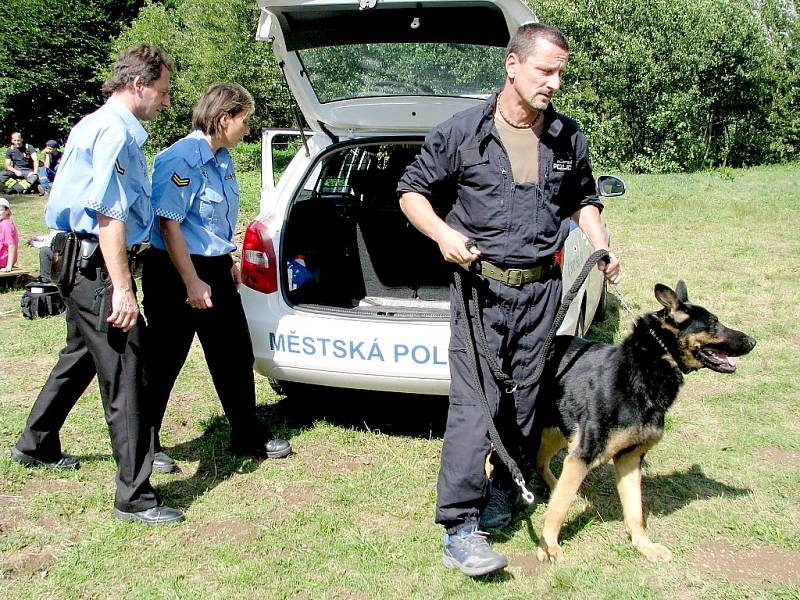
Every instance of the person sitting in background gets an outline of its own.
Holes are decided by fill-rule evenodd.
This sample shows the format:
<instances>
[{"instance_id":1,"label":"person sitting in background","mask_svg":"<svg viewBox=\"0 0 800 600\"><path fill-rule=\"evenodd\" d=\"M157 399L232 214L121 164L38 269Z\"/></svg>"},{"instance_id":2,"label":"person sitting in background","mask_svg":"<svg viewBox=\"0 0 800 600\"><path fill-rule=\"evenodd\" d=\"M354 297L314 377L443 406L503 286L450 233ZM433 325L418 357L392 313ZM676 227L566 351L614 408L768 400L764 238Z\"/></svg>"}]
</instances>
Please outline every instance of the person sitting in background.
<instances>
[{"instance_id":1,"label":"person sitting in background","mask_svg":"<svg viewBox=\"0 0 800 600\"><path fill-rule=\"evenodd\" d=\"M18 259L18 233L15 225L12 219L12 213L10 203L4 198L0 197L0 271L5 272L10 272L15 265Z\"/></svg>"},{"instance_id":2,"label":"person sitting in background","mask_svg":"<svg viewBox=\"0 0 800 600\"><path fill-rule=\"evenodd\" d=\"M34 189L38 182L37 168L38 164L38 157L34 147L25 143L22 135L19 131L11 134L11 145L6 152L4 166L5 170L0 173L0 188L9 193L25 193Z\"/></svg>"},{"instance_id":3,"label":"person sitting in background","mask_svg":"<svg viewBox=\"0 0 800 600\"><path fill-rule=\"evenodd\" d=\"M47 141L44 149L43 156L39 170L39 174L40 184L46 193L49 193L52 184L55 178L57 170L63 156L63 154L58 148L59 145L57 141L52 139Z\"/></svg>"}]
</instances>

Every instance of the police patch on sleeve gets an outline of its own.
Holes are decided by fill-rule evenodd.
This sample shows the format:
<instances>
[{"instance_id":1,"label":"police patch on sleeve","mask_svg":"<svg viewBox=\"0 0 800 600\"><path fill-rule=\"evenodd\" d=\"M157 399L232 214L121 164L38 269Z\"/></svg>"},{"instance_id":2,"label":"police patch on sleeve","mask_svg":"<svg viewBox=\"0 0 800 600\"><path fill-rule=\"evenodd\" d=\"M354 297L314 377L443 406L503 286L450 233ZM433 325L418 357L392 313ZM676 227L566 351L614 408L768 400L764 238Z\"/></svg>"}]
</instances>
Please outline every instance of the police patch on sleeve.
<instances>
[{"instance_id":1,"label":"police patch on sleeve","mask_svg":"<svg viewBox=\"0 0 800 600\"><path fill-rule=\"evenodd\" d=\"M125 170L120 163L118 159L115 162L115 168L116 172L120 175L124 175L125 171Z\"/></svg>"},{"instance_id":2,"label":"police patch on sleeve","mask_svg":"<svg viewBox=\"0 0 800 600\"><path fill-rule=\"evenodd\" d=\"M182 178L176 173L178 172L173 172L172 177L172 182L178 187L187 187L190 183L190 178Z\"/></svg>"}]
</instances>

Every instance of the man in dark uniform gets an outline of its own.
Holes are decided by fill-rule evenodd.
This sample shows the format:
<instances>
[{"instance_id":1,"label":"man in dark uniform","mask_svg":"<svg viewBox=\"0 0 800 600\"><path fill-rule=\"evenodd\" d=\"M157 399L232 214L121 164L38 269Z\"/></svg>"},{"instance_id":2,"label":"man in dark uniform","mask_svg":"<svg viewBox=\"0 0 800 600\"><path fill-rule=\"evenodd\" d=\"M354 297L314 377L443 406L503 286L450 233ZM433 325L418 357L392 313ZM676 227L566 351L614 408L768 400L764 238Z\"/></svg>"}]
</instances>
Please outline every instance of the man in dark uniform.
<instances>
[{"instance_id":1,"label":"man in dark uniform","mask_svg":"<svg viewBox=\"0 0 800 600\"><path fill-rule=\"evenodd\" d=\"M38 157L34 147L25 143L22 135L19 131L11 134L11 144L6 153L4 163L4 170L0 172L0 190L9 193L25 193L32 189L38 182Z\"/></svg>"},{"instance_id":2,"label":"man in dark uniform","mask_svg":"<svg viewBox=\"0 0 800 600\"><path fill-rule=\"evenodd\" d=\"M69 412L96 374L111 438L113 454L117 464L115 514L120 520L135 520L154 525L183 521L182 511L162 505L149 481L154 457L151 416L140 393L143 382L142 345L145 324L140 312L129 264L139 244L148 239L153 220L146 158L141 148L148 136L140 122L154 119L170 105L169 90L173 60L155 45L143 44L122 52L102 90L109 98L105 105L79 122L69 135L58 177L48 201L45 216L48 227L59 231L53 241L54 255L74 237L81 239L73 276L61 278L54 259L52 278L59 284L66 303L67 340L58 361L35 402L22 435L10 451L12 459L25 465L57 469L77 469L78 458L62 453L59 432Z\"/></svg>"},{"instance_id":3,"label":"man in dark uniform","mask_svg":"<svg viewBox=\"0 0 800 600\"><path fill-rule=\"evenodd\" d=\"M608 248L585 139L575 122L556 112L550 101L560 85L568 57L568 43L559 30L540 24L526 24L519 28L507 47L505 65L507 78L503 89L482 105L457 114L431 131L417 159L409 166L398 187L401 207L413 225L437 243L446 261L465 266L479 259L480 316L495 363L516 381L524 381L534 373L543 343L554 321L562 293L561 273L553 258L568 236L570 217L582 229L595 249ZM439 473L436 521L445 527L443 564L474 577L505 568L508 560L490 547L483 532L508 525L519 493L505 466L496 463L488 500L485 461L490 449L488 430L468 362L459 301L451 285L450 404ZM535 417L537 385L506 392L495 381L484 357L480 356L479 369L487 398L506 446L529 475L538 432ZM619 261L611 254L611 262L598 265L609 282L619 281ZM443 199L455 203L444 221L433 210L431 201L438 203Z\"/></svg>"}]
</instances>

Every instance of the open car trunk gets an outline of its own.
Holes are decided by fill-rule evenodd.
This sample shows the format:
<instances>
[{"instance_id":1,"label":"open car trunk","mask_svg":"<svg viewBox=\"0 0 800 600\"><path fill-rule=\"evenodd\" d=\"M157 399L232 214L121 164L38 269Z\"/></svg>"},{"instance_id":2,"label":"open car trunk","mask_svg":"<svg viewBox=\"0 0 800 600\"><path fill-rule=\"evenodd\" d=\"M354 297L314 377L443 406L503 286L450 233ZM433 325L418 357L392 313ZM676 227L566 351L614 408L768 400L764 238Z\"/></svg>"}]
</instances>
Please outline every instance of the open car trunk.
<instances>
[{"instance_id":1,"label":"open car trunk","mask_svg":"<svg viewBox=\"0 0 800 600\"><path fill-rule=\"evenodd\" d=\"M282 238L283 250L281 255L287 258L287 272L283 282L285 296L295 307L391 318L447 319L449 312L448 292L450 267L443 259L436 244L413 227L400 209L396 192L397 184L407 165L413 161L421 146L421 141L390 141L341 145L325 155L310 172L301 190L292 202ZM449 209L446 205L434 209L443 217Z\"/></svg>"}]
</instances>

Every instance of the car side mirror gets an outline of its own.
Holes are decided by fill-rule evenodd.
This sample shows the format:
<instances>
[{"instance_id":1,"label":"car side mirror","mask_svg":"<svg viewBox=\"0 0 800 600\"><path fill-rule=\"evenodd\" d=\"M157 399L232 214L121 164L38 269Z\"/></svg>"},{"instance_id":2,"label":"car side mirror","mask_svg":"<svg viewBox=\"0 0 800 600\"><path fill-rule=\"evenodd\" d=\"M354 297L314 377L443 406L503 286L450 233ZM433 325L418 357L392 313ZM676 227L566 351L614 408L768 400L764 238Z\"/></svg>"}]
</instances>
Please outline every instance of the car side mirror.
<instances>
[{"instance_id":1,"label":"car side mirror","mask_svg":"<svg viewBox=\"0 0 800 600\"><path fill-rule=\"evenodd\" d=\"M614 197L623 195L625 192L625 184L623 180L615 176L604 175L597 177L596 184L598 195L605 197Z\"/></svg>"}]
</instances>

